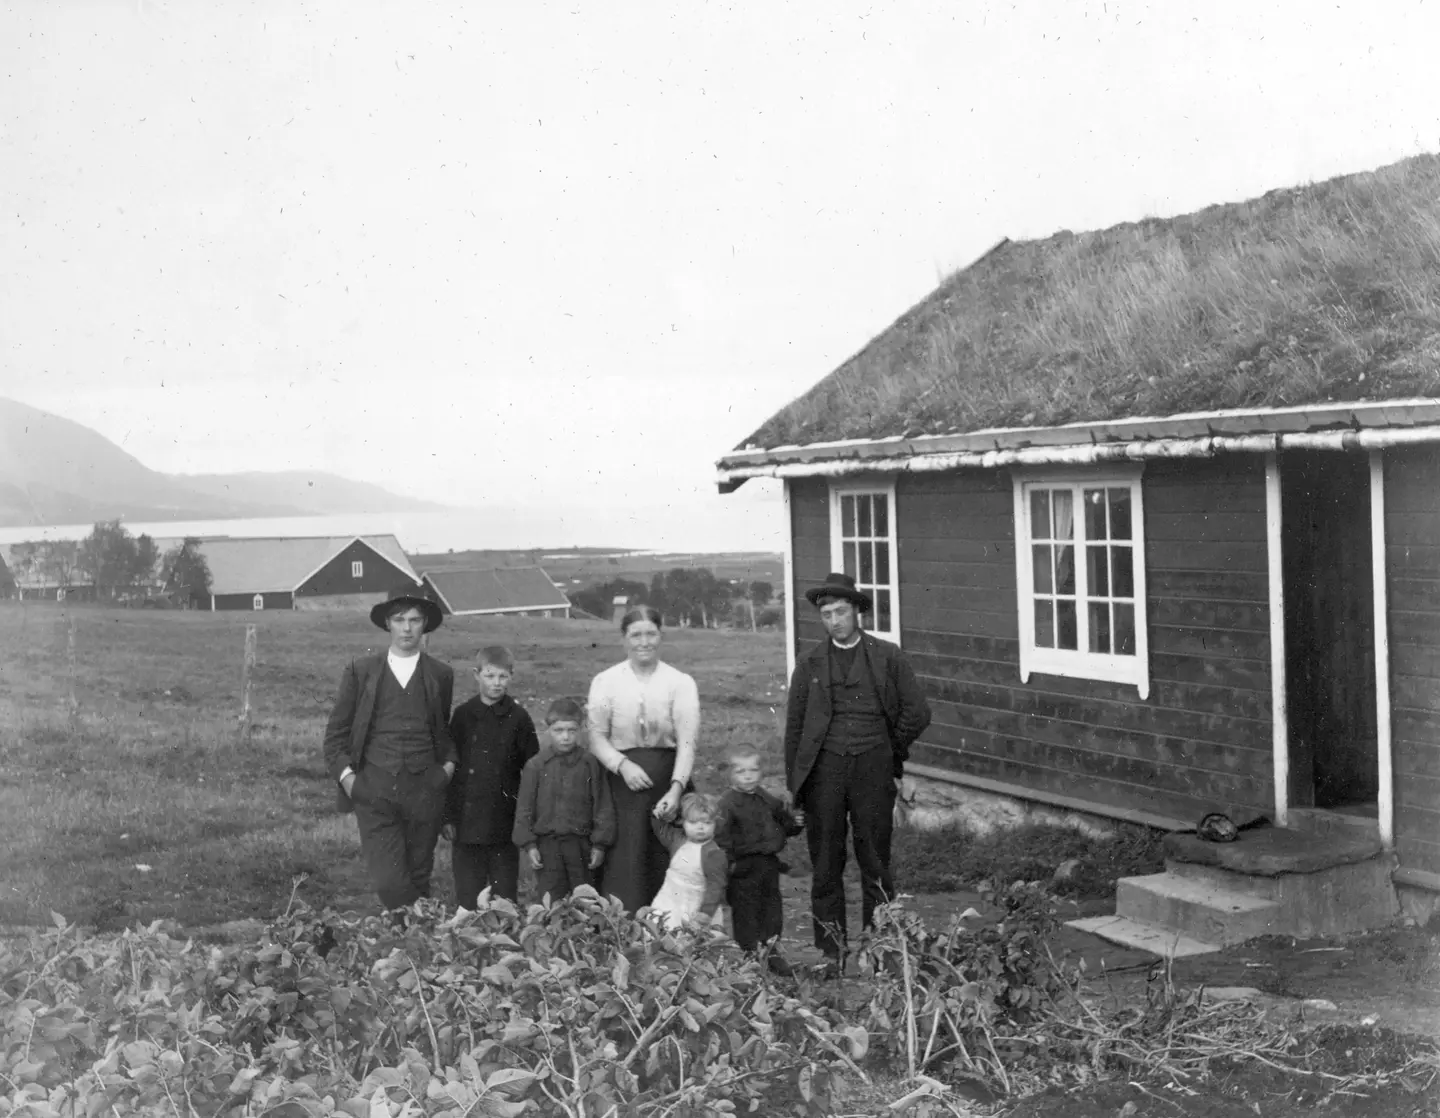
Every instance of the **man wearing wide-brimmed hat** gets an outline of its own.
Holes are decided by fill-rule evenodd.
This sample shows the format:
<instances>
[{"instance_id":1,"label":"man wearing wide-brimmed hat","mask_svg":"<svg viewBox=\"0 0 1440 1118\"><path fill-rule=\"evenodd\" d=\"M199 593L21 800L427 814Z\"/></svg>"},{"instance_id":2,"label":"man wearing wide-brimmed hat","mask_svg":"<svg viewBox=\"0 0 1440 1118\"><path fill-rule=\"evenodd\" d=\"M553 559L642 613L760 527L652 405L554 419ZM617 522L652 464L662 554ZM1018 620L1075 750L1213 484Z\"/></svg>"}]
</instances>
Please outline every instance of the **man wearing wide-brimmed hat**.
<instances>
[{"instance_id":1,"label":"man wearing wide-brimmed hat","mask_svg":"<svg viewBox=\"0 0 1440 1118\"><path fill-rule=\"evenodd\" d=\"M388 651L355 659L346 667L324 737L324 756L328 771L338 784L337 807L343 812L354 811L369 875L386 910L399 910L428 894L434 854L442 823L446 787L453 774L458 754L448 730L454 678L452 668L422 651L423 636L441 625L443 611L415 585L396 590L371 610L371 622L390 633Z\"/></svg>"},{"instance_id":2,"label":"man wearing wide-brimmed hat","mask_svg":"<svg viewBox=\"0 0 1440 1118\"><path fill-rule=\"evenodd\" d=\"M800 657L790 684L784 744L787 786L804 815L813 873L811 895L815 942L826 956L825 972L837 975L843 968L847 921L843 877L848 832L852 832L855 855L861 874L863 928L870 928L875 906L894 896L889 862L895 800L910 746L930 723L931 711L908 660L898 646L864 632L859 623L873 603L848 574L828 574L823 584L805 591L807 599L816 606L829 637Z\"/></svg>"}]
</instances>

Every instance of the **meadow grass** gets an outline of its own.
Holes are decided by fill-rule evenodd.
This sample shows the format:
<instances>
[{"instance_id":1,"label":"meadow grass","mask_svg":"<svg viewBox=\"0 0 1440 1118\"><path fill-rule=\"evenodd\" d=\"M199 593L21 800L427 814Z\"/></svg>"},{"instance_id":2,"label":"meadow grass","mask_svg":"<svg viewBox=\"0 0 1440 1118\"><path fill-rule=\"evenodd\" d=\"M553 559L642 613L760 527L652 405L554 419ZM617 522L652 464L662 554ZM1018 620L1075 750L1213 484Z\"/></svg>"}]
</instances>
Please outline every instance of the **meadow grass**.
<instances>
[{"instance_id":1,"label":"meadow grass","mask_svg":"<svg viewBox=\"0 0 1440 1118\"><path fill-rule=\"evenodd\" d=\"M334 790L322 764L320 743L340 672L347 658L384 647L384 635L359 614L158 612L62 607L33 603L0 603L0 620L11 634L0 657L0 925L46 922L52 909L81 924L110 928L164 918L192 928L282 912L298 874L308 903L360 907L376 905L363 873L353 819L333 811ZM725 786L721 765L726 746L744 741L762 746L767 785L780 788L784 653L779 634L705 630L667 630L664 658L697 678L704 712L696 784L717 792ZM584 698L593 674L623 658L619 634L609 623L532 619L451 619L430 638L430 652L456 667L456 703L475 693L469 662L481 644L509 644L518 659L512 692L541 724L545 705L558 694ZM258 626L258 660L253 676L254 728L247 743L237 733L245 625ZM79 716L69 716L68 628L75 624L75 688ZM448 845L439 844L435 884L442 899L449 893Z\"/></svg>"}]
</instances>

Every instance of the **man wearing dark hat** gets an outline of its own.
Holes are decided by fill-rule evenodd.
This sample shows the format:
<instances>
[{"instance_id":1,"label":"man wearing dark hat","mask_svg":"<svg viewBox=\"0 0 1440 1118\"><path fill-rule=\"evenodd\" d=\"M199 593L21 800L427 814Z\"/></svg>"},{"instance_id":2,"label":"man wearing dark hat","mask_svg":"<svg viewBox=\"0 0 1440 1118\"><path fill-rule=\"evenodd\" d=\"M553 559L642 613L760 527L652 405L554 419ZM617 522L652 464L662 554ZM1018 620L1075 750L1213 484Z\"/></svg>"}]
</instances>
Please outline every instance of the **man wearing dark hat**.
<instances>
[{"instance_id":1,"label":"man wearing dark hat","mask_svg":"<svg viewBox=\"0 0 1440 1118\"><path fill-rule=\"evenodd\" d=\"M860 629L860 616L872 609L871 600L848 574L830 573L822 585L806 591L806 598L817 607L829 637L800 657L790 684L784 744L787 786L804 815L813 872L811 898L815 942L828 958L823 971L836 976L842 970L847 921L843 879L848 831L853 831L854 852L861 874L863 928L870 928L875 906L890 899L894 893L889 864L895 798L909 748L929 724L932 715L907 658L897 646Z\"/></svg>"},{"instance_id":2,"label":"man wearing dark hat","mask_svg":"<svg viewBox=\"0 0 1440 1118\"><path fill-rule=\"evenodd\" d=\"M399 910L428 894L434 854L442 823L446 787L454 771L457 753L448 731L454 677L452 668L422 652L423 636L441 625L441 608L413 586L399 589L371 610L371 621L391 636L388 651L355 659L346 667L324 737L324 756L328 771L338 783L337 805L340 812L354 811L369 875L386 910Z\"/></svg>"}]
</instances>

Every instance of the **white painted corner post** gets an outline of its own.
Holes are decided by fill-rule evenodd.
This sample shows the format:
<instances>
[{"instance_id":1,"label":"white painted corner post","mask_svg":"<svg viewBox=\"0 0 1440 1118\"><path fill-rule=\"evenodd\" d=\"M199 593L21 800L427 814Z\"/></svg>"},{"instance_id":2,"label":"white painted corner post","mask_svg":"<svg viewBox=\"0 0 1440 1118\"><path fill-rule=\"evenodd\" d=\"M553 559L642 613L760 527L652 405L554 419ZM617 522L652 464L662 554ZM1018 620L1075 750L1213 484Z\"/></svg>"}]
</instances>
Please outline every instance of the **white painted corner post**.
<instances>
[{"instance_id":1,"label":"white painted corner post","mask_svg":"<svg viewBox=\"0 0 1440 1118\"><path fill-rule=\"evenodd\" d=\"M783 576L785 592L784 609L784 621L786 664L785 683L787 687L794 673L796 654L796 618L794 556L794 527L791 498L791 481L787 479L782 481L783 491L784 542L783 561Z\"/></svg>"},{"instance_id":2,"label":"white painted corner post","mask_svg":"<svg viewBox=\"0 0 1440 1118\"><path fill-rule=\"evenodd\" d=\"M1373 596L1374 600L1374 650L1378 776L1377 809L1378 830L1383 846L1388 850L1394 848L1394 799L1388 627L1388 580L1385 521L1384 458L1382 450L1371 450L1369 456Z\"/></svg>"},{"instance_id":3,"label":"white painted corner post","mask_svg":"<svg viewBox=\"0 0 1440 1118\"><path fill-rule=\"evenodd\" d=\"M1272 754L1276 826L1285 826L1288 816L1289 743L1287 703L1281 485L1277 452L1272 451L1265 454L1265 481L1272 697Z\"/></svg>"}]
</instances>

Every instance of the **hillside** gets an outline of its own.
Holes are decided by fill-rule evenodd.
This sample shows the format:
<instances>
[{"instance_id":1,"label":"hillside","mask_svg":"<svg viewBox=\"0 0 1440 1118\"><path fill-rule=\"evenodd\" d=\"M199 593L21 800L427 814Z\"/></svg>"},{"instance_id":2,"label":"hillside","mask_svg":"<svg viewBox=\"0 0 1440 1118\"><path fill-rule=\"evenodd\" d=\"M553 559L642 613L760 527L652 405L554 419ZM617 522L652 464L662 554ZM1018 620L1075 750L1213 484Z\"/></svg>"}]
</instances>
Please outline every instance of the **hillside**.
<instances>
[{"instance_id":1,"label":"hillside","mask_svg":"<svg viewBox=\"0 0 1440 1118\"><path fill-rule=\"evenodd\" d=\"M445 506L391 493L377 486L320 471L278 471L229 474L179 474L170 476L191 490L224 500L237 499L276 506L287 506L308 514L321 515L402 511L441 511Z\"/></svg>"},{"instance_id":2,"label":"hillside","mask_svg":"<svg viewBox=\"0 0 1440 1118\"><path fill-rule=\"evenodd\" d=\"M76 422L0 396L0 527L86 523L118 517L133 521L218 519L375 511L417 507L415 502L373 486L322 473L248 473L232 475L170 475L152 470L99 433Z\"/></svg>"}]
</instances>

